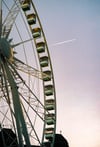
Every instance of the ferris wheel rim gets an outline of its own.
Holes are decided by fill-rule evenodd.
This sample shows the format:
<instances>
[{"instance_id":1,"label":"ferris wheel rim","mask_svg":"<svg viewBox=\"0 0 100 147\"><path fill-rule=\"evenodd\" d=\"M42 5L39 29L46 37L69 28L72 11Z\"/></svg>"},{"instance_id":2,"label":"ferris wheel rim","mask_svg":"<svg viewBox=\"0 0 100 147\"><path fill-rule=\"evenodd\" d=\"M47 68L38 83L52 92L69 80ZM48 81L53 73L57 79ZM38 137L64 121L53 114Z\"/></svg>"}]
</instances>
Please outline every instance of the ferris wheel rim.
<instances>
[{"instance_id":1,"label":"ferris wheel rim","mask_svg":"<svg viewBox=\"0 0 100 147\"><path fill-rule=\"evenodd\" d=\"M46 139L51 142L52 146L53 146L55 134L56 128L56 96L55 87L53 71L51 61L49 52L47 43L43 29L37 12L34 5L32 0L28 1L27 1L29 5L27 6L31 5L31 6L34 11L36 15L36 18L37 20L42 33L42 38L45 44L46 48L46 56L44 56L48 58L44 58L46 61L47 62L48 59L49 63L49 66L47 65L48 63L47 64L46 62L46 66L48 66L48 70L46 71L44 69L45 65L40 62L40 57L41 51L37 51L39 63L40 65L41 72L43 72L47 74L46 72L49 71L50 71L51 76L49 80L51 80L50 84L47 85L46 82L47 84L48 79L43 79L43 84L44 98L45 112L45 116L44 118L46 119L44 123L43 133L42 138L42 144L44 143L45 137L46 136L47 138ZM27 21L28 21L27 14L27 9L25 10L26 9L22 7L22 3L21 5L21 8L23 12L25 15ZM47 119L49 119L49 115L47 117L47 115L46 111L50 112L48 114L53 115L53 119L52 122L50 122L51 120L48 121ZM38 38L33 37L36 48L38 43L38 45L44 45L40 43L42 42L37 42L36 43L37 39ZM29 23L31 22L28 22L29 27L32 34L32 30L31 25L34 25ZM50 88L51 89L48 89L52 91L47 92L48 88ZM51 98L47 98L51 95L52 95L52 100ZM51 113L51 110L53 110L53 113ZM43 59L42 57L41 60ZM34 21L33 22L34 24ZM39 32L39 29L38 30ZM51 123L53 124L50 124Z\"/></svg>"}]
</instances>

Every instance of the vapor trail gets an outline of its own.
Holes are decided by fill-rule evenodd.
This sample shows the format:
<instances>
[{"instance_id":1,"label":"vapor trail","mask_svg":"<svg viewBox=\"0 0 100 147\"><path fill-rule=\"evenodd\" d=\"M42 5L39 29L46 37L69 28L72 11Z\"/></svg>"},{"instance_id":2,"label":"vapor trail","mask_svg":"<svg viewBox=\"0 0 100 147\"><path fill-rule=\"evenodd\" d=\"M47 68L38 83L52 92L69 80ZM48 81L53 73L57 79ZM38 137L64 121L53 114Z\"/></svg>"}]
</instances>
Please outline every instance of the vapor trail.
<instances>
[{"instance_id":1,"label":"vapor trail","mask_svg":"<svg viewBox=\"0 0 100 147\"><path fill-rule=\"evenodd\" d=\"M51 46L55 46L62 45L63 44L72 42L76 40L77 39L70 39L72 40L68 40L56 43L51 45Z\"/></svg>"}]
</instances>

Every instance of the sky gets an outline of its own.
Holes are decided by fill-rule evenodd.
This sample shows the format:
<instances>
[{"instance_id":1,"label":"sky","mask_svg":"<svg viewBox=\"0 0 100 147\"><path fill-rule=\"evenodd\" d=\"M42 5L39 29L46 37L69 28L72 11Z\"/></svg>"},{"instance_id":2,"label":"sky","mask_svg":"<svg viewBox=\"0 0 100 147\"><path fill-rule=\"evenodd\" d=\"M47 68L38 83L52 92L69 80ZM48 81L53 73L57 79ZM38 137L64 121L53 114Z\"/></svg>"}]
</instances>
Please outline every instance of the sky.
<instances>
[{"instance_id":1,"label":"sky","mask_svg":"<svg viewBox=\"0 0 100 147\"><path fill-rule=\"evenodd\" d=\"M53 69L55 80L56 89L57 107L57 126L56 133L61 133L68 141L70 147L100 147L100 75L100 45L99 41L100 37L100 0L49 0L51 1L43 0L33 0L37 10L48 44L50 55L52 62ZM13 35L16 33L15 31Z\"/></svg>"},{"instance_id":2,"label":"sky","mask_svg":"<svg viewBox=\"0 0 100 147\"><path fill-rule=\"evenodd\" d=\"M61 132L64 137L68 140L70 147L100 147L100 45L99 41L100 37L100 0L52 0L48 1L46 0L42 1L38 0L33 0L34 3L38 12L44 31L48 44L51 57L52 63L55 79L56 88L57 104L57 133ZM71 39L73 41L67 41Z\"/></svg>"}]
</instances>

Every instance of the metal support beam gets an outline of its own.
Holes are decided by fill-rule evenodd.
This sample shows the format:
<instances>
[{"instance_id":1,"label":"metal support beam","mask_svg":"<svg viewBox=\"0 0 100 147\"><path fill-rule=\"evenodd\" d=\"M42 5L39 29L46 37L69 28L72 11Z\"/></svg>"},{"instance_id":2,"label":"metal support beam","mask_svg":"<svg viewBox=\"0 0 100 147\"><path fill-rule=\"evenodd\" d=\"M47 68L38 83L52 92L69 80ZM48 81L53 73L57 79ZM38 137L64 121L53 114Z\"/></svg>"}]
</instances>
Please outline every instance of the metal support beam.
<instances>
[{"instance_id":1,"label":"metal support beam","mask_svg":"<svg viewBox=\"0 0 100 147\"><path fill-rule=\"evenodd\" d=\"M19 141L19 147L23 147L24 145L23 146L22 135L23 135L27 146L30 147L31 147L28 134L27 129L24 118L21 105L19 96L17 86L15 82L11 73L7 64L7 62L4 62L4 65L5 69L8 79L8 81L11 87L12 93L12 98L14 107L16 123L18 133Z\"/></svg>"}]
</instances>

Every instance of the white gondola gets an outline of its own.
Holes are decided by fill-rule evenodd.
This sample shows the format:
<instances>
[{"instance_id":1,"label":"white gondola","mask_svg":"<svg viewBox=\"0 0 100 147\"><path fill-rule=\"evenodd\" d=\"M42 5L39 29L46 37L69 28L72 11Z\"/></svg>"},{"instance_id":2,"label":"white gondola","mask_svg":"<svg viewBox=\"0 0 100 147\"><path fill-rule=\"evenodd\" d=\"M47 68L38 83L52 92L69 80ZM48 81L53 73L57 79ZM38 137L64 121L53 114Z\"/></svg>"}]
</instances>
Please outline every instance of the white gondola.
<instances>
[{"instance_id":1,"label":"white gondola","mask_svg":"<svg viewBox=\"0 0 100 147\"><path fill-rule=\"evenodd\" d=\"M50 128L45 128L45 134L49 134L54 132L54 128L52 127L48 127Z\"/></svg>"},{"instance_id":2,"label":"white gondola","mask_svg":"<svg viewBox=\"0 0 100 147\"><path fill-rule=\"evenodd\" d=\"M53 125L55 122L55 114L53 113L48 113L50 114L46 114L46 118L45 118L47 125Z\"/></svg>"},{"instance_id":3,"label":"white gondola","mask_svg":"<svg viewBox=\"0 0 100 147\"><path fill-rule=\"evenodd\" d=\"M41 37L41 29L39 28L36 28L32 29L32 34L34 38L38 38Z\"/></svg>"},{"instance_id":4,"label":"white gondola","mask_svg":"<svg viewBox=\"0 0 100 147\"><path fill-rule=\"evenodd\" d=\"M45 88L45 94L46 96L53 95L54 89L53 90L53 85L46 85Z\"/></svg>"},{"instance_id":5,"label":"white gondola","mask_svg":"<svg viewBox=\"0 0 100 147\"><path fill-rule=\"evenodd\" d=\"M47 101L46 99L45 106L46 110L54 110L55 106L54 107L55 103L54 99L48 99Z\"/></svg>"},{"instance_id":6,"label":"white gondola","mask_svg":"<svg viewBox=\"0 0 100 147\"><path fill-rule=\"evenodd\" d=\"M48 66L48 57L46 56L42 56L44 57L40 57L40 63L41 67L45 67Z\"/></svg>"},{"instance_id":7,"label":"white gondola","mask_svg":"<svg viewBox=\"0 0 100 147\"><path fill-rule=\"evenodd\" d=\"M45 43L44 42L40 42L36 44L36 48L38 53L46 52L45 51ZM41 61L46 60L48 59L43 57L42 59L43 60Z\"/></svg>"},{"instance_id":8,"label":"white gondola","mask_svg":"<svg viewBox=\"0 0 100 147\"><path fill-rule=\"evenodd\" d=\"M24 12L25 11L30 10L30 0L22 0L21 2L21 6Z\"/></svg>"},{"instance_id":9,"label":"white gondola","mask_svg":"<svg viewBox=\"0 0 100 147\"><path fill-rule=\"evenodd\" d=\"M51 71L49 70L42 72L47 75L43 77L43 80L46 81L50 81L51 79Z\"/></svg>"},{"instance_id":10,"label":"white gondola","mask_svg":"<svg viewBox=\"0 0 100 147\"><path fill-rule=\"evenodd\" d=\"M32 13L32 14L27 15L27 20L30 26L31 25L32 25L36 23L36 15Z\"/></svg>"},{"instance_id":11,"label":"white gondola","mask_svg":"<svg viewBox=\"0 0 100 147\"><path fill-rule=\"evenodd\" d=\"M45 138L49 140L52 140L53 136L54 128L46 128L45 131Z\"/></svg>"}]
</instances>

